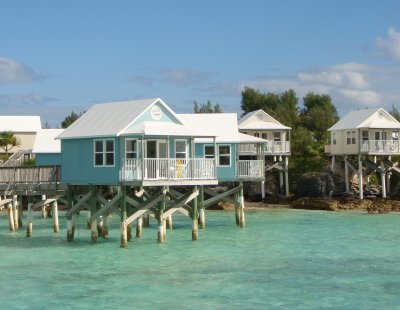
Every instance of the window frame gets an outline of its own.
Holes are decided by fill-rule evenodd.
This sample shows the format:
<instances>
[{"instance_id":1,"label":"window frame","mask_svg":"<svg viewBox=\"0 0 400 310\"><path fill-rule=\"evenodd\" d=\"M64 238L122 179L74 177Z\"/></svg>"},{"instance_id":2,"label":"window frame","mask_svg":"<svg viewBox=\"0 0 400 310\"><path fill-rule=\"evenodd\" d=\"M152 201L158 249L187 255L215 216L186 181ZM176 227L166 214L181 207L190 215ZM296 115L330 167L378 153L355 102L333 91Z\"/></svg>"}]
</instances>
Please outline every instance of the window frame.
<instances>
[{"instance_id":1,"label":"window frame","mask_svg":"<svg viewBox=\"0 0 400 310\"><path fill-rule=\"evenodd\" d=\"M218 145L218 161L217 163L219 167L231 167L232 165L231 155L232 153L232 149L230 144L220 144L222 145ZM222 147L228 147L229 151L229 153L227 154L223 154L221 155L220 149ZM221 156L224 157L227 157L229 160L229 164L221 164Z\"/></svg>"},{"instance_id":2,"label":"window frame","mask_svg":"<svg viewBox=\"0 0 400 310\"><path fill-rule=\"evenodd\" d=\"M115 148L115 140L111 138L106 138L104 139L94 139L93 146L93 155L94 153L93 161L94 167L115 167L115 153L116 155ZM113 163L111 164L107 164L107 154L112 154L113 156ZM102 154L102 164L97 164L96 162L96 158L98 154ZM107 142L108 142L110 141L112 142L113 150L111 151L107 151ZM96 148L97 142L102 142L102 150L97 152Z\"/></svg>"},{"instance_id":3,"label":"window frame","mask_svg":"<svg viewBox=\"0 0 400 310\"><path fill-rule=\"evenodd\" d=\"M188 141L185 139L175 139L174 144L175 148L174 151L174 155L176 159L187 159L188 157ZM185 151L183 152L177 152L177 142L184 142L185 144ZM177 154L185 154L185 157L177 157Z\"/></svg>"},{"instance_id":4,"label":"window frame","mask_svg":"<svg viewBox=\"0 0 400 310\"><path fill-rule=\"evenodd\" d=\"M332 145L336 145L337 143L337 132L333 131L332 134Z\"/></svg>"},{"instance_id":5,"label":"window frame","mask_svg":"<svg viewBox=\"0 0 400 310\"><path fill-rule=\"evenodd\" d=\"M125 141L125 159L138 159L139 152L138 147L139 147L138 140L139 139L133 138L126 138ZM128 142L135 142L135 151L129 151L128 153ZM135 157L128 157L128 154L135 154Z\"/></svg>"},{"instance_id":6,"label":"window frame","mask_svg":"<svg viewBox=\"0 0 400 310\"><path fill-rule=\"evenodd\" d=\"M210 144L205 144L203 147L203 158L206 159L215 159L215 150L214 145ZM212 155L208 154L206 154L206 148L209 147L213 149Z\"/></svg>"},{"instance_id":7,"label":"window frame","mask_svg":"<svg viewBox=\"0 0 400 310\"><path fill-rule=\"evenodd\" d=\"M346 144L349 145L355 145L356 143L356 132L351 130L352 131L347 131L346 134Z\"/></svg>"}]
</instances>

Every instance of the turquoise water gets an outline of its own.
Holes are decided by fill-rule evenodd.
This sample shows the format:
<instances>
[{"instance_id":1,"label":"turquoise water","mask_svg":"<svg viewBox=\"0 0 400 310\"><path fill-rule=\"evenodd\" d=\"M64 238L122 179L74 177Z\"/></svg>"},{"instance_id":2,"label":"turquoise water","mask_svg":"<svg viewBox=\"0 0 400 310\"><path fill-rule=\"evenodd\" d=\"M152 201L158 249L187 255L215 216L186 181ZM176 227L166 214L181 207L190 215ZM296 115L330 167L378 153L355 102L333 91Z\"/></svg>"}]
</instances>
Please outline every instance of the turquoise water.
<instances>
[{"instance_id":1,"label":"turquoise water","mask_svg":"<svg viewBox=\"0 0 400 310\"><path fill-rule=\"evenodd\" d=\"M284 210L276 211L246 211L246 229L238 229L234 223L234 214L230 212L207 212L207 229L199 232L199 241L191 241L191 221L180 215L174 217L175 230L168 232L166 244L157 244L155 222L143 231L143 238L129 243L128 249L119 249L120 231L117 217L113 216L109 240L100 239L96 245L90 245L90 231L86 230L85 218L81 215L74 242L66 242L65 219L61 217L61 229L59 234L52 233L52 219L39 219L39 214L35 214L32 238L25 238L25 227L16 233L10 233L5 212L0 213L0 309L251 309L400 309L400 214L376 215L372 216L363 213Z\"/></svg>"}]
</instances>

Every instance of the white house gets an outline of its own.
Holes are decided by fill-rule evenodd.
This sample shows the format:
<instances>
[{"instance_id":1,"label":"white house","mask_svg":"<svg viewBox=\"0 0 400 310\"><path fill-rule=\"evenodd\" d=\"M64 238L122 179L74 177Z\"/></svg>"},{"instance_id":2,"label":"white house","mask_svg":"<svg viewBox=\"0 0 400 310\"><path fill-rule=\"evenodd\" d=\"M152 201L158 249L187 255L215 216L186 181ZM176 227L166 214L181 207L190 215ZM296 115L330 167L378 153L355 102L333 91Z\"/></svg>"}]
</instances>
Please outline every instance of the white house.
<instances>
[{"instance_id":1,"label":"white house","mask_svg":"<svg viewBox=\"0 0 400 310\"><path fill-rule=\"evenodd\" d=\"M400 123L383 108L371 109L352 111L327 130L331 133L331 143L326 148L326 152L332 156L332 172L334 169L336 156L343 156L345 165L345 171L346 191L349 191L349 168L357 173L359 179L360 199L363 199L363 189L364 177L370 178L365 172L371 169L380 173L381 177L382 193L382 197L386 197L386 188L390 191L390 174L394 171L400 172L397 167L398 163L394 163L390 160L392 155L400 155L399 135L400 129ZM351 157L358 157L358 168L354 167L354 159L352 164ZM370 169L364 169L367 165Z\"/></svg>"},{"instance_id":2,"label":"white house","mask_svg":"<svg viewBox=\"0 0 400 310\"><path fill-rule=\"evenodd\" d=\"M257 149L257 145L253 144L240 144L238 147L238 151L239 159L263 158L266 163L266 172L275 169L279 170L280 182L279 187L282 191L285 188L286 197L289 195L288 168L288 155L289 157L291 152L290 145L290 132L291 128L282 124L267 113L261 109L248 113L238 120L238 128L241 133L264 139L267 141L264 146L261 152ZM285 176L285 186L282 184ZM262 195L264 190L262 185Z\"/></svg>"}]
</instances>

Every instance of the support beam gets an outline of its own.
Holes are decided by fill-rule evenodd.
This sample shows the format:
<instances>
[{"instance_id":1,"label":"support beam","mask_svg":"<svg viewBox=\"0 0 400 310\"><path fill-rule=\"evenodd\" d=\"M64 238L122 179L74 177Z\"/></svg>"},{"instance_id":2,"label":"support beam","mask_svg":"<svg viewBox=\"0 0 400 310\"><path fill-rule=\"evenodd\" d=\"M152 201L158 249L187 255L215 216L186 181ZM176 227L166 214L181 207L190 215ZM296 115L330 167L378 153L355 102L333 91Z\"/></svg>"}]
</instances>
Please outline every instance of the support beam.
<instances>
[{"instance_id":1,"label":"support beam","mask_svg":"<svg viewBox=\"0 0 400 310\"><path fill-rule=\"evenodd\" d=\"M334 173L335 171L335 156L333 155L331 159L331 172Z\"/></svg>"},{"instance_id":2,"label":"support beam","mask_svg":"<svg viewBox=\"0 0 400 310\"><path fill-rule=\"evenodd\" d=\"M206 208L216 203L221 200L229 201L228 196L230 196L234 194L235 193L240 191L240 186L239 186L220 194L217 194L213 193L215 196L204 201L203 206ZM205 189L203 190L207 193L209 193L209 191ZM239 202L236 201L234 204L237 205Z\"/></svg>"},{"instance_id":3,"label":"support beam","mask_svg":"<svg viewBox=\"0 0 400 310\"><path fill-rule=\"evenodd\" d=\"M349 169L348 171L349 164L347 160L347 155L344 156L345 170L345 185L346 193L349 193L350 192L349 179Z\"/></svg>"},{"instance_id":4,"label":"support beam","mask_svg":"<svg viewBox=\"0 0 400 310\"><path fill-rule=\"evenodd\" d=\"M146 213L149 209L153 207L162 200L164 199L164 196L160 194L156 194L149 199L145 201L144 202L144 203L139 210L136 210L130 217L126 218L125 223L125 225L127 225L131 223L138 218Z\"/></svg>"},{"instance_id":5,"label":"support beam","mask_svg":"<svg viewBox=\"0 0 400 310\"><path fill-rule=\"evenodd\" d=\"M205 229L206 225L205 216L205 209L203 205L204 201L204 187L202 186L200 186L199 195L199 225L200 229Z\"/></svg>"},{"instance_id":6,"label":"support beam","mask_svg":"<svg viewBox=\"0 0 400 310\"><path fill-rule=\"evenodd\" d=\"M103 215L103 219L102 234L102 238L103 238L107 239L109 236L109 227L108 222L109 216L107 215Z\"/></svg>"},{"instance_id":7,"label":"support beam","mask_svg":"<svg viewBox=\"0 0 400 310\"><path fill-rule=\"evenodd\" d=\"M69 219L67 215L67 241L72 241L74 237L74 230L75 226L73 222L73 215L76 215L76 213L72 213L72 215ZM73 188L72 186L68 186L67 189L67 214L72 210L73 206Z\"/></svg>"},{"instance_id":8,"label":"support beam","mask_svg":"<svg viewBox=\"0 0 400 310\"><path fill-rule=\"evenodd\" d=\"M142 236L143 218L143 216L141 216L137 219L136 232L136 236L137 238L141 238Z\"/></svg>"},{"instance_id":9,"label":"support beam","mask_svg":"<svg viewBox=\"0 0 400 310\"><path fill-rule=\"evenodd\" d=\"M67 219L71 219L72 218L72 214L77 213L85 208L86 204L86 203L92 196L92 192L89 191L88 193L83 196L80 200L78 200L76 204L67 211L66 215Z\"/></svg>"},{"instance_id":10,"label":"support beam","mask_svg":"<svg viewBox=\"0 0 400 310\"><path fill-rule=\"evenodd\" d=\"M99 210L97 210L94 214L93 212L90 218L90 221L96 220L101 216L106 215L104 214L109 214L110 212L120 200L122 196L122 191L121 191L109 201L105 200L105 205Z\"/></svg>"},{"instance_id":11,"label":"support beam","mask_svg":"<svg viewBox=\"0 0 400 310\"><path fill-rule=\"evenodd\" d=\"M27 232L26 236L29 237L33 236L32 235L33 225L33 210L32 208L33 204L32 202L33 198L32 196L28 196L28 215L27 228Z\"/></svg>"},{"instance_id":12,"label":"support beam","mask_svg":"<svg viewBox=\"0 0 400 310\"><path fill-rule=\"evenodd\" d=\"M241 206L239 208L239 226L240 228L244 228L245 227L245 223L244 206L244 199L243 184L244 183L240 182L240 188L239 197Z\"/></svg>"},{"instance_id":13,"label":"support beam","mask_svg":"<svg viewBox=\"0 0 400 310\"><path fill-rule=\"evenodd\" d=\"M382 194L382 198L386 198L386 175L384 163L385 162L381 161L381 186Z\"/></svg>"},{"instance_id":14,"label":"support beam","mask_svg":"<svg viewBox=\"0 0 400 310\"><path fill-rule=\"evenodd\" d=\"M285 177L285 193L286 197L289 197L289 166L289 161L288 156L285 156L285 171L284 169Z\"/></svg>"},{"instance_id":15,"label":"support beam","mask_svg":"<svg viewBox=\"0 0 400 310\"><path fill-rule=\"evenodd\" d=\"M41 207L42 217L44 219L48 217L48 214L46 208L46 204L43 203ZM41 198L42 201L46 201L46 195L42 195Z\"/></svg>"},{"instance_id":16,"label":"support beam","mask_svg":"<svg viewBox=\"0 0 400 310\"><path fill-rule=\"evenodd\" d=\"M91 214L95 214L97 211L97 199L96 201L97 191L96 186L92 185L91 186L91 190L90 188L92 194L90 200L90 210ZM91 243L96 243L97 241L98 236L97 227L97 221L96 219L91 221Z\"/></svg>"},{"instance_id":17,"label":"support beam","mask_svg":"<svg viewBox=\"0 0 400 310\"><path fill-rule=\"evenodd\" d=\"M15 228L14 215L12 204L13 203L8 203L7 207L9 223L9 228L11 232L15 232Z\"/></svg>"},{"instance_id":18,"label":"support beam","mask_svg":"<svg viewBox=\"0 0 400 310\"><path fill-rule=\"evenodd\" d=\"M120 189L121 196L120 200L121 216L121 245L120 243L121 248L126 248L127 246L127 227L129 223L126 223L127 216L126 203L127 205L126 198L126 188L125 186L121 186L121 191Z\"/></svg>"},{"instance_id":19,"label":"support beam","mask_svg":"<svg viewBox=\"0 0 400 310\"><path fill-rule=\"evenodd\" d=\"M14 227L16 231L18 230L19 226L19 214L18 210L17 195L13 195L12 198L12 206L14 222Z\"/></svg>"},{"instance_id":20,"label":"support beam","mask_svg":"<svg viewBox=\"0 0 400 310\"><path fill-rule=\"evenodd\" d=\"M359 184L359 197L362 201L363 197L363 179L362 162L361 155L359 155L358 158L359 172L358 170Z\"/></svg>"},{"instance_id":21,"label":"support beam","mask_svg":"<svg viewBox=\"0 0 400 310\"><path fill-rule=\"evenodd\" d=\"M58 207L57 200L56 200L52 202L52 206L53 222L53 227L54 233L58 233L59 231L59 226L58 211Z\"/></svg>"},{"instance_id":22,"label":"support beam","mask_svg":"<svg viewBox=\"0 0 400 310\"><path fill-rule=\"evenodd\" d=\"M18 195L17 209L18 207L18 225L21 229L23 226L23 220L22 222L23 213L22 196L21 194L19 197Z\"/></svg>"},{"instance_id":23,"label":"support beam","mask_svg":"<svg viewBox=\"0 0 400 310\"><path fill-rule=\"evenodd\" d=\"M196 195L192 202L192 240L198 240L198 201L197 196L199 195ZM197 186L194 186L193 192L198 194Z\"/></svg>"}]
</instances>

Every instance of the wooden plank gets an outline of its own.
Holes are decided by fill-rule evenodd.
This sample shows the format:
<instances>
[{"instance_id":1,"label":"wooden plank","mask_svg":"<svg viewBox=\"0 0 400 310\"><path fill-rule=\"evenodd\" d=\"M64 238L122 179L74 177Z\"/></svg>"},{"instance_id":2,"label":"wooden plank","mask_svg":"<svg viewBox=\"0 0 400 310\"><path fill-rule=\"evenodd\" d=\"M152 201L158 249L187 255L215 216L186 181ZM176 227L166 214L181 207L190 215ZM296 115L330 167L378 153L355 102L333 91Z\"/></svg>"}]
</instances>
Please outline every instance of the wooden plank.
<instances>
[{"instance_id":1,"label":"wooden plank","mask_svg":"<svg viewBox=\"0 0 400 310\"><path fill-rule=\"evenodd\" d=\"M182 207L178 209L178 211L188 217L190 217L189 211L185 209Z\"/></svg>"},{"instance_id":2,"label":"wooden plank","mask_svg":"<svg viewBox=\"0 0 400 310\"><path fill-rule=\"evenodd\" d=\"M67 219L72 219L72 215L80 211L87 205L86 202L86 201L90 199L92 195L92 192L89 192L81 198L71 209L67 211L66 215Z\"/></svg>"},{"instance_id":3,"label":"wooden plank","mask_svg":"<svg viewBox=\"0 0 400 310\"><path fill-rule=\"evenodd\" d=\"M175 203L172 208L169 209L163 213L163 218L164 220L170 215L177 211L178 211L182 208L188 215L189 213L187 210L183 209L182 207L195 198L199 195L199 190L197 190L195 191L184 195L176 200Z\"/></svg>"},{"instance_id":4,"label":"wooden plank","mask_svg":"<svg viewBox=\"0 0 400 310\"><path fill-rule=\"evenodd\" d=\"M128 196L126 196L126 202L131 205L137 208L140 208L142 204L142 201L139 202L133 198Z\"/></svg>"},{"instance_id":5,"label":"wooden plank","mask_svg":"<svg viewBox=\"0 0 400 310\"><path fill-rule=\"evenodd\" d=\"M11 200L13 199L5 199L0 201L0 206L3 206L13 201Z\"/></svg>"},{"instance_id":6,"label":"wooden plank","mask_svg":"<svg viewBox=\"0 0 400 310\"><path fill-rule=\"evenodd\" d=\"M227 191L217 195L204 201L203 203L203 207L206 208L211 205L212 205L221 200L223 200L228 196L232 195L235 193L240 191L241 187L240 186Z\"/></svg>"},{"instance_id":7,"label":"wooden plank","mask_svg":"<svg viewBox=\"0 0 400 310\"><path fill-rule=\"evenodd\" d=\"M137 211L129 217L123 222L124 225L128 225L141 216L145 213L151 208L153 207L159 202L164 199L164 194L163 196L160 192L157 196L157 194L150 198L149 200L145 201L146 204L144 205Z\"/></svg>"},{"instance_id":8,"label":"wooden plank","mask_svg":"<svg viewBox=\"0 0 400 310\"><path fill-rule=\"evenodd\" d=\"M43 206L44 205L46 205L58 200L62 197L64 196L62 195L56 195L58 196L51 197L44 200L39 201L32 206L33 211L34 210L39 208Z\"/></svg>"},{"instance_id":9,"label":"wooden plank","mask_svg":"<svg viewBox=\"0 0 400 310\"><path fill-rule=\"evenodd\" d=\"M222 200L232 204L238 207L240 206L240 203L229 197L225 197L220 200ZM204 192L209 195L213 197L217 196L219 194L209 189L204 188Z\"/></svg>"},{"instance_id":10,"label":"wooden plank","mask_svg":"<svg viewBox=\"0 0 400 310\"><path fill-rule=\"evenodd\" d=\"M116 205L116 204L122 196L122 192L120 192L109 201L104 205L104 207L97 211L95 214L91 215L90 220L92 221L97 219L102 215L108 211Z\"/></svg>"}]
</instances>

